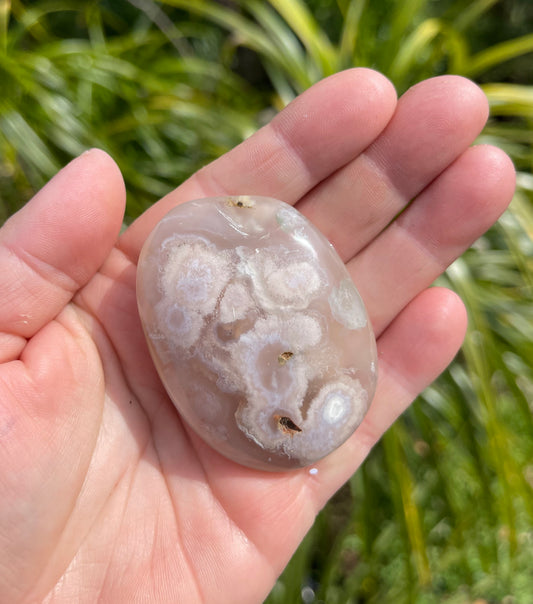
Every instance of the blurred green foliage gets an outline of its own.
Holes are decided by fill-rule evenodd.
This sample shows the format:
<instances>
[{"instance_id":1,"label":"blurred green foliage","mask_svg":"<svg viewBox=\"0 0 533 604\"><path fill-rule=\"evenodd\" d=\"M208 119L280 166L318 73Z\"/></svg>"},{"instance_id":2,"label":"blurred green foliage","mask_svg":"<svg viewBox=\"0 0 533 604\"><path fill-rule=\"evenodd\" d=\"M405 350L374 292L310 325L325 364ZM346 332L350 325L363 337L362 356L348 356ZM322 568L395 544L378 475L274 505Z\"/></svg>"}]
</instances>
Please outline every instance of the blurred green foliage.
<instances>
[{"instance_id":1,"label":"blurred green foliage","mask_svg":"<svg viewBox=\"0 0 533 604\"><path fill-rule=\"evenodd\" d=\"M203 38L207 27L193 22L180 22L180 30L159 8L155 14L137 9L127 2L66 1L14 3L2 2L5 15L0 21L0 186L2 219L41 186L67 161L89 147L96 146L106 149L120 165L128 186L128 215L133 217L195 170L232 147L255 130L260 97L242 78L214 59L220 46L221 32ZM1 24L9 17L9 28ZM149 8L152 3L139 3Z\"/></svg>"},{"instance_id":2,"label":"blurred green foliage","mask_svg":"<svg viewBox=\"0 0 533 604\"><path fill-rule=\"evenodd\" d=\"M313 82L340 69L356 65L371 66L388 75L400 92L425 77L454 72L478 80L489 98L492 115L479 141L498 145L512 156L518 171L518 189L508 213L439 279L463 296L471 319L465 346L451 367L388 432L362 468L327 506L270 595L269 604L319 603L485 603L530 604L533 600L533 108L533 5L529 0L232 0L40 0L28 2L0 0L0 222L16 209L66 161L94 144L109 151L122 168L128 188L128 220L201 166L234 146Z\"/></svg>"}]
</instances>

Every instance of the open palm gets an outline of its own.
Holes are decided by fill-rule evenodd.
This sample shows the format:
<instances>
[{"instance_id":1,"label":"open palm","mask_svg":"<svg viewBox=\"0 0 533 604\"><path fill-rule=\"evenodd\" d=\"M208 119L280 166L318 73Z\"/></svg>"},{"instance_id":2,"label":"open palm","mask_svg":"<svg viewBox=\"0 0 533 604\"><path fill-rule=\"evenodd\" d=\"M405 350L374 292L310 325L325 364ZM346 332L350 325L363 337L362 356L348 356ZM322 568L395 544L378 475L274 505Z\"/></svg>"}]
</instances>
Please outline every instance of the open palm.
<instances>
[{"instance_id":1,"label":"open palm","mask_svg":"<svg viewBox=\"0 0 533 604\"><path fill-rule=\"evenodd\" d=\"M261 602L325 502L358 467L373 445L416 395L445 368L461 344L466 322L464 306L451 291L428 287L444 268L492 224L507 205L514 187L513 167L503 152L488 146L469 147L483 126L488 112L483 93L470 82L451 76L425 81L409 91L397 102L391 83L371 70L357 69L338 74L314 86L245 143L202 170L146 212L117 240L124 211L124 190L119 170L104 152L92 150L71 163L0 229L0 603L40 602ZM135 293L136 260L143 242L164 212L187 199L226 194L272 195L294 205L322 230L347 264L367 306L378 339L379 379L377 394L365 421L344 446L316 465L317 473L302 470L276 474L249 470L219 456L188 429L166 395L151 362L139 322Z\"/></svg>"}]
</instances>

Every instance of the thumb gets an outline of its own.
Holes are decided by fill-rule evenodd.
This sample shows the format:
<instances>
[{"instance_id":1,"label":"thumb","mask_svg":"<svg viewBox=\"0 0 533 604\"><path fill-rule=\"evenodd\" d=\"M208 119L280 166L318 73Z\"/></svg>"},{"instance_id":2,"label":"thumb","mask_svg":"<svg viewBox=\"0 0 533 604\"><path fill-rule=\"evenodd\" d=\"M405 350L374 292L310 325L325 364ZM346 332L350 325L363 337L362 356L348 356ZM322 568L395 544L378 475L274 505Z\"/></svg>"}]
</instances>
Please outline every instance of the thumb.
<instances>
[{"instance_id":1,"label":"thumb","mask_svg":"<svg viewBox=\"0 0 533 604\"><path fill-rule=\"evenodd\" d=\"M79 288L85 284L98 269L114 245L122 223L125 201L124 184L118 167L105 152L95 149L84 153L66 166L25 206L5 223L0 230L0 362L16 358L26 338L33 336L41 327L56 316Z\"/></svg>"}]
</instances>

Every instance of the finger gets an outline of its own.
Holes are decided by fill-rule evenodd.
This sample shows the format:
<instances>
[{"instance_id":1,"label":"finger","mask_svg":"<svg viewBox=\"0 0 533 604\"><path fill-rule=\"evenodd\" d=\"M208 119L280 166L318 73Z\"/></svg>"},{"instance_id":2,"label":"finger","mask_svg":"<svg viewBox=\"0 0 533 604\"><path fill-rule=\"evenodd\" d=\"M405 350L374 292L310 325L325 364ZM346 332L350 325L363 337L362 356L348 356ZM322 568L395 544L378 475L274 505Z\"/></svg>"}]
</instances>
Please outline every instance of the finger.
<instances>
[{"instance_id":1,"label":"finger","mask_svg":"<svg viewBox=\"0 0 533 604\"><path fill-rule=\"evenodd\" d=\"M447 289L435 287L424 291L414 299L386 330L378 341L379 374L377 391L368 414L353 436L339 449L316 465L315 479L308 483L318 511L332 494L353 474L382 435L425 387L429 385L450 363L461 345L466 329L467 320L464 305L457 295Z\"/></svg>"},{"instance_id":2,"label":"finger","mask_svg":"<svg viewBox=\"0 0 533 604\"><path fill-rule=\"evenodd\" d=\"M494 223L510 202L514 189L514 168L508 156L499 149L488 146L479 146L469 149L425 190L415 202L377 238L348 264L348 269L358 287L370 313L375 332L379 334L408 302L421 291L427 287L466 249Z\"/></svg>"},{"instance_id":3,"label":"finger","mask_svg":"<svg viewBox=\"0 0 533 604\"><path fill-rule=\"evenodd\" d=\"M405 206L414 197L434 179L472 143L483 127L488 115L487 98L476 85L462 77L444 76L419 83L401 97L394 115L386 129L366 151L317 187L298 204L298 208L327 236L343 259L348 260L380 232Z\"/></svg>"},{"instance_id":4,"label":"finger","mask_svg":"<svg viewBox=\"0 0 533 604\"><path fill-rule=\"evenodd\" d=\"M33 336L42 326L56 316L78 289L88 281L102 263L116 240L122 221L125 200L124 185L118 168L108 155L98 150L91 150L73 161L56 175L28 204L6 222L0 230L0 337L1 362L18 356L26 338Z\"/></svg>"},{"instance_id":5,"label":"finger","mask_svg":"<svg viewBox=\"0 0 533 604\"><path fill-rule=\"evenodd\" d=\"M396 96L394 89L388 80L376 72L368 69L352 69L332 76L318 83L295 100L268 124L243 143L199 172L145 213L121 238L121 248L134 260L147 235L166 212L179 203L195 198L231 194L251 194L272 196L292 204L323 179L350 161L371 143L386 126L395 108Z\"/></svg>"}]
</instances>

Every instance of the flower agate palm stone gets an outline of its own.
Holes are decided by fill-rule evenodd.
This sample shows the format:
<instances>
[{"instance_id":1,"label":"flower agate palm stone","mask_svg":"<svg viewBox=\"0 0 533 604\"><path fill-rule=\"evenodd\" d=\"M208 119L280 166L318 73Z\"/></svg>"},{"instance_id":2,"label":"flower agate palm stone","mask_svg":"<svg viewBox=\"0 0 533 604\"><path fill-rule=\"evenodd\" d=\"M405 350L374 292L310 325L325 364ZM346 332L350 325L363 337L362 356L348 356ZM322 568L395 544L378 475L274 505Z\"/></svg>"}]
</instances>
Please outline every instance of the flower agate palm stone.
<instances>
[{"instance_id":1,"label":"flower agate palm stone","mask_svg":"<svg viewBox=\"0 0 533 604\"><path fill-rule=\"evenodd\" d=\"M173 209L158 224L143 247L138 266L137 293L140 316L153 360L166 390L184 419L202 439L223 455L248 467L277 471L306 466L326 456L344 442L362 421L374 392L376 379L376 343L363 303L342 261L324 236L295 209L281 201L265 197L239 196L210 198L187 202Z\"/></svg>"}]
</instances>

